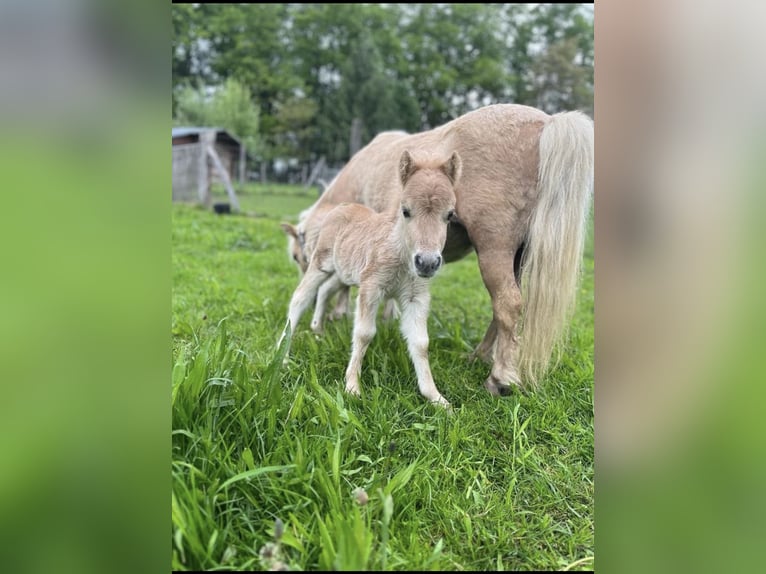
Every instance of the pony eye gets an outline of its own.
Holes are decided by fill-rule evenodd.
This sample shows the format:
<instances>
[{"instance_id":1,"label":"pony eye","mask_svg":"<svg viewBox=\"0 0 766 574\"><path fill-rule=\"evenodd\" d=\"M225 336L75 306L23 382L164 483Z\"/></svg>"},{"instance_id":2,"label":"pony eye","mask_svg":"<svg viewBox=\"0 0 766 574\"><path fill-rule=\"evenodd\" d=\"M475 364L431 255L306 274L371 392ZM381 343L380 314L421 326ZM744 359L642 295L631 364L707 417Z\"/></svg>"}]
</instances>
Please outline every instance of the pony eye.
<instances>
[{"instance_id":1,"label":"pony eye","mask_svg":"<svg viewBox=\"0 0 766 574\"><path fill-rule=\"evenodd\" d=\"M293 259L297 262L299 262L298 257L298 256L294 254L293 257Z\"/></svg>"},{"instance_id":2,"label":"pony eye","mask_svg":"<svg viewBox=\"0 0 766 574\"><path fill-rule=\"evenodd\" d=\"M405 208L402 209L402 213L405 218L409 218L411 215L411 213L409 209L405 207Z\"/></svg>"}]
</instances>

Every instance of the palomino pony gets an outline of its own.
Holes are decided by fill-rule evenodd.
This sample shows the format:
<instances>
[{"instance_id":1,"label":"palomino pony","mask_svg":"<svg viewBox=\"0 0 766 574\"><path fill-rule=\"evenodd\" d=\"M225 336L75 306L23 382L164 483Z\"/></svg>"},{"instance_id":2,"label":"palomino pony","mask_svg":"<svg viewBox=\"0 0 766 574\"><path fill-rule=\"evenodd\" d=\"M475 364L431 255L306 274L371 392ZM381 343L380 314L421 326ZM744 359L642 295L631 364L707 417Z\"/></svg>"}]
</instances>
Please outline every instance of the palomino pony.
<instances>
[{"instance_id":1,"label":"palomino pony","mask_svg":"<svg viewBox=\"0 0 766 574\"><path fill-rule=\"evenodd\" d=\"M493 363L484 387L494 395L507 395L512 385L535 384L545 375L571 316L579 277L588 213L592 197L594 154L592 119L577 111L549 115L533 107L511 104L496 104L477 109L436 128L416 134L390 133L379 136L355 154L299 224L298 231L309 234L316 227L315 216L328 206L350 201L360 203L382 213L398 209L401 199L401 184L395 176L395 166L404 150L427 149L446 156L457 150L463 161L462 177L455 187L457 217L450 223L443 255L445 262L455 261L476 249L481 276L492 300L493 318L474 355ZM307 240L303 248L309 255L314 246Z\"/></svg>"},{"instance_id":2,"label":"palomino pony","mask_svg":"<svg viewBox=\"0 0 766 574\"><path fill-rule=\"evenodd\" d=\"M363 358L376 330L376 317L379 304L386 298L395 298L401 306L401 331L408 344L408 350L415 369L421 394L429 400L443 406L450 406L435 386L429 366L427 320L430 301L428 279L433 277L442 264L442 250L446 240L448 223L454 216L456 199L453 188L460 175L461 161L456 151L445 161L432 157L413 157L406 149L400 156L398 177L402 191L398 194L400 205L396 210L381 214L359 204L341 204L325 215L307 269L291 299L287 324L278 343L286 336L288 326L293 333L304 311L316 300L312 329L321 328L321 320L327 299L344 286L359 285L353 334L352 354L346 373L346 391L355 394L360 394L359 377Z\"/></svg>"}]
</instances>

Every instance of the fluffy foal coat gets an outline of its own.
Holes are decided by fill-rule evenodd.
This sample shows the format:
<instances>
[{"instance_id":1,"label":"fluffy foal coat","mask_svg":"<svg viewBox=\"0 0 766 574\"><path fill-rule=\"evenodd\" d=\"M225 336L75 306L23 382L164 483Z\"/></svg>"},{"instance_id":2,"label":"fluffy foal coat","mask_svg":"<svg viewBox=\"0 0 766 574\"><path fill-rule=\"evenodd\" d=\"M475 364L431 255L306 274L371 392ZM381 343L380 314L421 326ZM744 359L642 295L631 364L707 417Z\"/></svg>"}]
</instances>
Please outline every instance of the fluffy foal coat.
<instances>
[{"instance_id":1,"label":"fluffy foal coat","mask_svg":"<svg viewBox=\"0 0 766 574\"><path fill-rule=\"evenodd\" d=\"M324 216L308 266L291 300L288 315L288 325L292 333L303 314L316 299L312 328L319 331L326 303L331 295L344 287L355 285L359 287L353 333L352 354L346 373L346 391L355 394L360 394L359 376L364 355L376 332L376 316L379 305L386 298L394 298L401 307L400 327L416 372L420 393L429 400L443 406L449 405L435 385L429 365L427 321L430 299L428 280L437 272L443 261L442 252L446 239L448 223L454 216L455 202L454 185L460 176L462 164L458 153L454 152L447 161L433 157L415 158L406 149L400 156L399 174L402 190L399 203L395 209L380 214L360 204L343 204L333 209Z\"/></svg>"}]
</instances>

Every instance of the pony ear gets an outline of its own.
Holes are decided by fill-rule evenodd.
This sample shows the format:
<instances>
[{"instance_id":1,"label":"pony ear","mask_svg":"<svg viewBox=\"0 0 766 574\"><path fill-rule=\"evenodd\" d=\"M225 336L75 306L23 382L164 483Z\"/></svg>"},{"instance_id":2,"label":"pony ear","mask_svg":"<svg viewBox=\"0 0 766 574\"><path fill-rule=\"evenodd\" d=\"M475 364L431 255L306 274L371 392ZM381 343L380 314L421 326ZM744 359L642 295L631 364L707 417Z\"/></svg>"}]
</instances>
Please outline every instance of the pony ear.
<instances>
[{"instance_id":1,"label":"pony ear","mask_svg":"<svg viewBox=\"0 0 766 574\"><path fill-rule=\"evenodd\" d=\"M454 184L460 177L462 170L462 160L457 151L454 151L450 158L442 167L443 171L451 181Z\"/></svg>"},{"instance_id":2,"label":"pony ear","mask_svg":"<svg viewBox=\"0 0 766 574\"><path fill-rule=\"evenodd\" d=\"M404 150L401 156L399 164L399 172L402 185L406 185L408 180L414 172L415 170L414 160L408 150Z\"/></svg>"},{"instance_id":3,"label":"pony ear","mask_svg":"<svg viewBox=\"0 0 766 574\"><path fill-rule=\"evenodd\" d=\"M297 230L292 224L283 222L281 224L280 222L280 227L284 230L286 234L291 236L296 239L298 239L298 234Z\"/></svg>"}]
</instances>

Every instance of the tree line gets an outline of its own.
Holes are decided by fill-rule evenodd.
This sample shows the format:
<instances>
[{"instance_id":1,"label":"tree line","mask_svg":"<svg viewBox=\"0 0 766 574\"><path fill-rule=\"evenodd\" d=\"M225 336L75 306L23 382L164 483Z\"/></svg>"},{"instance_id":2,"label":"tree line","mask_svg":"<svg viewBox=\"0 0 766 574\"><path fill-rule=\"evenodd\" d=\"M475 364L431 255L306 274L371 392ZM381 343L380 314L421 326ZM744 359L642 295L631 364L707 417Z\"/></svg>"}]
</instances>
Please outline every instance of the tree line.
<instances>
[{"instance_id":1,"label":"tree line","mask_svg":"<svg viewBox=\"0 0 766 574\"><path fill-rule=\"evenodd\" d=\"M172 13L173 118L176 123L216 123L234 132L247 146L249 153L265 165L277 158L294 158L304 165L312 165L323 155L329 163L343 162L380 131L396 129L414 132L435 127L479 106L503 101L531 105L550 113L577 108L593 115L593 5L583 4L173 4Z\"/></svg>"}]
</instances>

